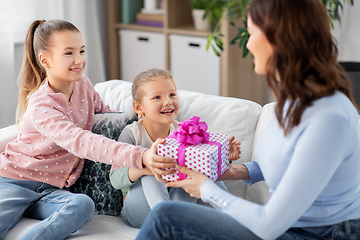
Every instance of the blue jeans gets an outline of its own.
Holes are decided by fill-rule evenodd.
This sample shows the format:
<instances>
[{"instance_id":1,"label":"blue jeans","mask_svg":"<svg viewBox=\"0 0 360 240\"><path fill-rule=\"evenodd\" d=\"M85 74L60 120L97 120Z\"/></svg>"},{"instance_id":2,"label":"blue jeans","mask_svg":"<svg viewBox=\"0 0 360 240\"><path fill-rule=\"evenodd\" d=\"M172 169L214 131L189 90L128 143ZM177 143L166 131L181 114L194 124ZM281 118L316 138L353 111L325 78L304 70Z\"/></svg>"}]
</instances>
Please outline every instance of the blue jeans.
<instances>
[{"instance_id":1,"label":"blue jeans","mask_svg":"<svg viewBox=\"0 0 360 240\"><path fill-rule=\"evenodd\" d=\"M170 201L181 201L195 203L197 202L197 199L192 197L181 188L175 188L171 187L169 190L165 187L165 183L158 182L154 176L143 176L136 181L134 185L132 185L126 196L124 203L121 213L122 216L127 223L129 225L136 228L140 228L145 220L151 209L160 203ZM215 183L223 189L227 191L225 184L221 181Z\"/></svg>"},{"instance_id":2,"label":"blue jeans","mask_svg":"<svg viewBox=\"0 0 360 240\"><path fill-rule=\"evenodd\" d=\"M148 217L145 221L136 239L168 239L201 240L199 239L230 240L238 239L247 240L258 240L260 239L249 230L228 215L214 209L206 207L200 205L190 204L183 202L166 202L158 205L151 211ZM324 239L351 240L360 239L360 219L359 219L328 226L305 228L291 228L277 239L281 240L307 240Z\"/></svg>"},{"instance_id":3,"label":"blue jeans","mask_svg":"<svg viewBox=\"0 0 360 240\"><path fill-rule=\"evenodd\" d=\"M121 214L125 221L131 226L136 228L140 228L151 209L161 202L172 201L172 200L179 201L184 201L191 202L195 203L197 199L192 197L188 194L181 188L170 188L169 192L164 183L158 182L154 176L143 176L135 182L135 184L131 186L125 198L124 205L122 209Z\"/></svg>"},{"instance_id":4,"label":"blue jeans","mask_svg":"<svg viewBox=\"0 0 360 240\"><path fill-rule=\"evenodd\" d=\"M42 239L47 240L64 239L90 221L93 215L95 208L93 201L87 195L81 194L75 194L63 189L58 188L45 183L30 181L9 179L9 178L0 177L0 239L2 239L7 232L19 222L22 216L42 220L31 229L24 234L21 238L23 240L35 239L40 240Z\"/></svg>"}]
</instances>

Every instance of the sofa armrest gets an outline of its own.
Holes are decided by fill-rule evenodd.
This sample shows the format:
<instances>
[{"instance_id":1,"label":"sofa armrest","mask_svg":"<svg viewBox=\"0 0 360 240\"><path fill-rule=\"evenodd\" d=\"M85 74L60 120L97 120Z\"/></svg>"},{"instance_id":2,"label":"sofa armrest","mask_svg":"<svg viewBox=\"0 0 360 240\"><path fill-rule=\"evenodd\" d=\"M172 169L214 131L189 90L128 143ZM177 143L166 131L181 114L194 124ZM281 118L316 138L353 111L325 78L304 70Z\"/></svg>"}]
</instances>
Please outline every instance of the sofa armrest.
<instances>
[{"instance_id":1,"label":"sofa armrest","mask_svg":"<svg viewBox=\"0 0 360 240\"><path fill-rule=\"evenodd\" d=\"M13 140L17 137L19 131L17 125L13 125L0 129L0 152L4 151L7 144L9 142Z\"/></svg>"},{"instance_id":2,"label":"sofa armrest","mask_svg":"<svg viewBox=\"0 0 360 240\"><path fill-rule=\"evenodd\" d=\"M252 160L254 160L254 158L256 147L257 144L261 135L265 129L274 117L275 115L274 108L276 103L274 101L263 106L262 111L258 120L254 136L254 140L252 154ZM265 181L261 181L250 186L248 186L246 194L246 199L253 202L260 204L265 204L269 199L270 198L269 189Z\"/></svg>"}]
</instances>

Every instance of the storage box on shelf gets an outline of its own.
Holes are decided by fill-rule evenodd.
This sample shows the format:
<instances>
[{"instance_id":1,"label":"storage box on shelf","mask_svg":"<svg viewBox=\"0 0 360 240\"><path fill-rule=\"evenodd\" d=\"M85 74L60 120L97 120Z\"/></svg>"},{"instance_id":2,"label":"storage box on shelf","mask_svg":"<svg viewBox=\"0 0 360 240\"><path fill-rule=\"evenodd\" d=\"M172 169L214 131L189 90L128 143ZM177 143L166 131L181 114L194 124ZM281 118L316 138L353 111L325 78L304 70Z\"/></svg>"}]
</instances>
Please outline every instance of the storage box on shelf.
<instances>
[{"instance_id":1,"label":"storage box on shelf","mask_svg":"<svg viewBox=\"0 0 360 240\"><path fill-rule=\"evenodd\" d=\"M166 67L165 63L164 34L156 32L142 31L126 29L119 29L120 58L121 62L120 66L121 72L121 78L128 81L132 81L136 75L144 70L152 68L158 68L165 69Z\"/></svg>"},{"instance_id":2,"label":"storage box on shelf","mask_svg":"<svg viewBox=\"0 0 360 240\"><path fill-rule=\"evenodd\" d=\"M207 38L205 37L187 36L175 34L171 34L169 37L170 41L170 68L178 88L180 89L200 92L208 94L219 95L221 94L220 69L220 58L212 51L206 51Z\"/></svg>"}]
</instances>

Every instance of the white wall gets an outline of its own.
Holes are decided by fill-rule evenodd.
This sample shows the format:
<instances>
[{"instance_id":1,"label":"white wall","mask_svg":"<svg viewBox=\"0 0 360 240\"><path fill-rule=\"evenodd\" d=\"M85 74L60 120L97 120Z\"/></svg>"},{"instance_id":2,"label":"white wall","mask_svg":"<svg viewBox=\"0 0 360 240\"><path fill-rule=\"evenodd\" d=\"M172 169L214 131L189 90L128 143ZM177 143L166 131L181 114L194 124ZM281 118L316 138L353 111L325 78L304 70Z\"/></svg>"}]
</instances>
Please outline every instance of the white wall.
<instances>
[{"instance_id":1,"label":"white wall","mask_svg":"<svg viewBox=\"0 0 360 240\"><path fill-rule=\"evenodd\" d=\"M341 14L341 23L337 22L334 23L334 30L332 31L334 36L338 42L338 48L339 52L338 59L340 61L353 61L360 62L360 25L359 27L360 21L360 4L359 0L355 0L353 6L347 3L343 4L344 8Z\"/></svg>"},{"instance_id":2,"label":"white wall","mask_svg":"<svg viewBox=\"0 0 360 240\"><path fill-rule=\"evenodd\" d=\"M14 66L15 56L14 58L15 47L12 45L10 40L11 36L3 31L0 27L0 38L4 40L9 38L9 41L0 41L0 48L2 52L0 56L0 123L0 127L4 127L11 124L15 123L15 116L17 101L17 85ZM13 56L6 58L1 57L1 55Z\"/></svg>"},{"instance_id":3,"label":"white wall","mask_svg":"<svg viewBox=\"0 0 360 240\"><path fill-rule=\"evenodd\" d=\"M15 123L15 117L18 95L17 78L21 67L23 55L23 44L27 29L31 22L36 19L65 19L74 23L82 33L87 50L87 67L84 74L91 80L93 84L106 80L104 59L105 45L98 47L105 39L106 34L105 15L105 1L101 0L33 0L0 0L0 48L2 52L0 56L0 128L10 125Z\"/></svg>"}]
</instances>

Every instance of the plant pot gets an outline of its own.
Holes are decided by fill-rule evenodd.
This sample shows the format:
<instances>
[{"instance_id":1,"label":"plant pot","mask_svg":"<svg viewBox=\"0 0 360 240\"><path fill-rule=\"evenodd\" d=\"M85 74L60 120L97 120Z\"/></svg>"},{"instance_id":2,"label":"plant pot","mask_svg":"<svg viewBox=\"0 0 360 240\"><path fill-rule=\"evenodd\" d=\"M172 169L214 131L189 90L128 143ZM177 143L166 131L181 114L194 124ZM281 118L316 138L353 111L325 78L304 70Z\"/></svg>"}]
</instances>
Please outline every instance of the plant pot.
<instances>
[{"instance_id":1,"label":"plant pot","mask_svg":"<svg viewBox=\"0 0 360 240\"><path fill-rule=\"evenodd\" d=\"M202 31L210 31L210 25L208 21L208 17L204 19L203 20L204 13L205 15L205 10L203 9L192 9L192 13L194 24L195 30Z\"/></svg>"},{"instance_id":2,"label":"plant pot","mask_svg":"<svg viewBox=\"0 0 360 240\"><path fill-rule=\"evenodd\" d=\"M148 10L153 10L157 9L157 1L155 0L144 0L144 8Z\"/></svg>"}]
</instances>

